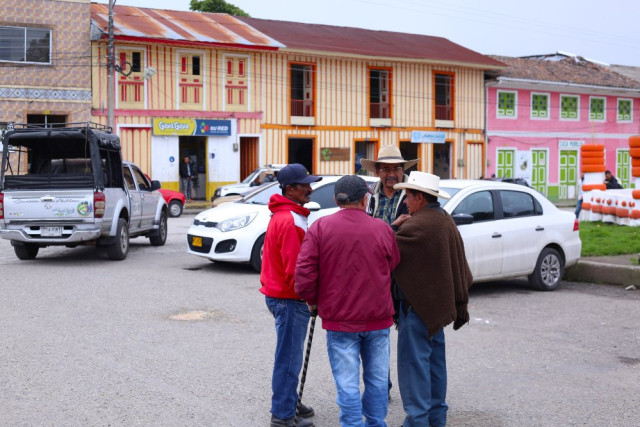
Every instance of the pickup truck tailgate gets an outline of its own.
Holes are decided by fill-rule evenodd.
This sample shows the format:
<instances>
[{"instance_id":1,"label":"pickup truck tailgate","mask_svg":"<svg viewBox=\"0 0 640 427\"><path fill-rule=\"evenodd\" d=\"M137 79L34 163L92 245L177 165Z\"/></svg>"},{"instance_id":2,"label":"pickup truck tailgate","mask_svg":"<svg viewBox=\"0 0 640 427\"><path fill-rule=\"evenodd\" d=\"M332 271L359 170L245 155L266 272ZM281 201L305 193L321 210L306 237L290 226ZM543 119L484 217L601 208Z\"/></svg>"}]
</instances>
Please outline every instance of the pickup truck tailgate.
<instances>
[{"instance_id":1,"label":"pickup truck tailgate","mask_svg":"<svg viewBox=\"0 0 640 427\"><path fill-rule=\"evenodd\" d=\"M4 211L6 223L15 222L40 220L49 221L56 221L75 220L93 217L93 189L75 189L73 190L58 190L54 193L50 191L8 191L4 193Z\"/></svg>"}]
</instances>

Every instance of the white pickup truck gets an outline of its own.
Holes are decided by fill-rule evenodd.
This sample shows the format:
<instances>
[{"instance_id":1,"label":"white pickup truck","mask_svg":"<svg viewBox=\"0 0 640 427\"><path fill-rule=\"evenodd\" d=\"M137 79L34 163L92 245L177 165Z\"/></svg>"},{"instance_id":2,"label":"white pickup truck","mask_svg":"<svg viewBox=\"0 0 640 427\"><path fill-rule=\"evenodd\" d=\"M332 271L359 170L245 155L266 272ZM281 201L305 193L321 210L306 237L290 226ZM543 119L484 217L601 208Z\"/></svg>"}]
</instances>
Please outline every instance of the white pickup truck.
<instances>
[{"instance_id":1,"label":"white pickup truck","mask_svg":"<svg viewBox=\"0 0 640 427\"><path fill-rule=\"evenodd\" d=\"M0 174L0 237L10 240L18 259L35 259L41 247L60 246L74 247L81 244L90 244L105 247L110 259L121 260L127 257L130 237L144 236L149 238L151 245L160 246L166 243L168 208L158 189L161 182L150 181L136 165L122 161L119 137L110 133L110 128L90 123L83 123L51 128L19 126L5 133L2 143L2 168Z\"/></svg>"}]
</instances>

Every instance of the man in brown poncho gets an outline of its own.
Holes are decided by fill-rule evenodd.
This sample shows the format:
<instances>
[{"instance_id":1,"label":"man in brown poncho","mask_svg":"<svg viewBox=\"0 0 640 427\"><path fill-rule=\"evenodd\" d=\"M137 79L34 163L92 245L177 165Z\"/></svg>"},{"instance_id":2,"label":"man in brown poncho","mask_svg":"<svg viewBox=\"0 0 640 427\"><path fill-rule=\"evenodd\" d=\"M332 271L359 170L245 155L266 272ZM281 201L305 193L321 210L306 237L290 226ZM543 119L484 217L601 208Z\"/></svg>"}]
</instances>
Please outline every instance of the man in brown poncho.
<instances>
[{"instance_id":1,"label":"man in brown poncho","mask_svg":"<svg viewBox=\"0 0 640 427\"><path fill-rule=\"evenodd\" d=\"M454 331L470 321L467 309L468 289L472 283L472 275L466 260L463 241L451 216L441 208L437 198L450 198L446 191L439 190L439 176L421 172L411 172L407 182L396 184L394 188L407 190L406 203L410 214L398 218L393 225L398 226L396 237L402 260L393 274L397 284L394 291L396 298L400 300L398 316L398 383L405 413L404 427L445 425L448 406L445 400L447 381L444 327L454 321Z\"/></svg>"}]
</instances>

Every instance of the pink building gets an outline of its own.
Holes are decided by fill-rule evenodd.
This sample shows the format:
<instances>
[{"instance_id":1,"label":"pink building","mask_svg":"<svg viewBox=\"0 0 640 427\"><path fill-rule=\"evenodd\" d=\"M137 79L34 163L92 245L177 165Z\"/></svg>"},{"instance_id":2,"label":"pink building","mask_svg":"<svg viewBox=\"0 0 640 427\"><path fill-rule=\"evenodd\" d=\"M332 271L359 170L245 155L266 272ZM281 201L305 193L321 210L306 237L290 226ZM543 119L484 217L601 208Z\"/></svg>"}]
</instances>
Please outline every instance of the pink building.
<instances>
[{"instance_id":1,"label":"pink building","mask_svg":"<svg viewBox=\"0 0 640 427\"><path fill-rule=\"evenodd\" d=\"M604 64L599 64L580 58L559 53L554 55L518 58L506 57L493 57L509 66L486 82L487 98L487 153L486 176L525 178L529 184L553 200L576 198L580 173L579 147L583 144L593 143L604 144L606 165L625 187L631 186L631 169L628 141L629 136L640 133L640 82L615 72Z\"/></svg>"}]
</instances>

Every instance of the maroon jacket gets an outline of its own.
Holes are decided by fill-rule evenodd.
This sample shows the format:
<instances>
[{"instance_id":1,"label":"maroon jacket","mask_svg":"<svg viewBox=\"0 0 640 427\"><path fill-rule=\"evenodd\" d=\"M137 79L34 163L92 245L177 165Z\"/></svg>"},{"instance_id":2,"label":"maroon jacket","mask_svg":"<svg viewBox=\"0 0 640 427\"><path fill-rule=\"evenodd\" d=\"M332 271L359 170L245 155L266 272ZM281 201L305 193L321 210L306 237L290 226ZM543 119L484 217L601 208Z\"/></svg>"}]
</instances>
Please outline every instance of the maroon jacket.
<instances>
[{"instance_id":1,"label":"maroon jacket","mask_svg":"<svg viewBox=\"0 0 640 427\"><path fill-rule=\"evenodd\" d=\"M312 305L317 305L323 328L328 330L347 332L363 332L384 329L392 326L394 310L390 290L391 272L400 261L399 252L392 229L382 220L369 217L364 211L353 209L341 209L337 213L318 219L309 229L303 241L297 262L295 276L295 292Z\"/></svg>"}]
</instances>

